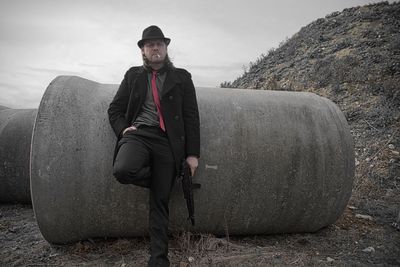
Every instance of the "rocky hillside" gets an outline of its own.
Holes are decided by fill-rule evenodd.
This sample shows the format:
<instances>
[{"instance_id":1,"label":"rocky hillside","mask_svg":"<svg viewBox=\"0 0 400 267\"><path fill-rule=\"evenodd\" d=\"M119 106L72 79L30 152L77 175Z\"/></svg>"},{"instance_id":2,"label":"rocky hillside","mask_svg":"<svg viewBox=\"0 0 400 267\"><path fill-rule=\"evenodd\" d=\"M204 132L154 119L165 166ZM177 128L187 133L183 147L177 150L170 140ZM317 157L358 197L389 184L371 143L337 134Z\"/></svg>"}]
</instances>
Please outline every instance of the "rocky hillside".
<instances>
[{"instance_id":1,"label":"rocky hillside","mask_svg":"<svg viewBox=\"0 0 400 267\"><path fill-rule=\"evenodd\" d=\"M266 55L262 55L255 63L251 62L248 71L231 83L226 82L220 85L224 87L299 91L329 88L338 91L346 90L353 86L367 88L370 92L384 91L389 98L400 99L399 92L396 88L400 73L400 3L389 4L385 2L377 4L346 9L341 12L336 12L319 19L304 27L295 35L281 44L278 49L272 50Z\"/></svg>"},{"instance_id":2,"label":"rocky hillside","mask_svg":"<svg viewBox=\"0 0 400 267\"><path fill-rule=\"evenodd\" d=\"M346 9L341 12L336 12L319 19L304 27L296 34L284 42L276 49L271 50L265 55L261 55L256 61L250 63L248 71L234 81L222 83L220 87L275 90L308 91L327 97L338 104L348 119L355 142L357 168L352 200L353 205L386 223L394 222L399 215L400 205L400 165L399 161L400 137L400 3L381 3Z\"/></svg>"}]
</instances>

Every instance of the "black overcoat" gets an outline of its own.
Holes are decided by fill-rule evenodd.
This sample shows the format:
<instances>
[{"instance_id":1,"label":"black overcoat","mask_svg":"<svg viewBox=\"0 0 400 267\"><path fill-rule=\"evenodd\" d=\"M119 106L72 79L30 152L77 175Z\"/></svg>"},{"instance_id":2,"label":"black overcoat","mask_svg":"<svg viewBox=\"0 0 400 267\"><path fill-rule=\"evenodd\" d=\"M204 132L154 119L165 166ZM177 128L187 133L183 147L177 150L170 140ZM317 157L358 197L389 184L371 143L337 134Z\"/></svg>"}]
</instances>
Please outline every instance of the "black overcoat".
<instances>
[{"instance_id":1,"label":"black overcoat","mask_svg":"<svg viewBox=\"0 0 400 267\"><path fill-rule=\"evenodd\" d=\"M176 163L176 169L179 170L179 165L181 160L189 155L193 156L200 157L200 141L199 114L195 90L190 73L183 69L177 68L167 70L166 78L160 98L161 108L168 137ZM132 125L138 115L145 100L148 89L147 71L143 66L130 68L126 73L115 96L109 106L108 113L110 123L116 135L118 140L122 137L122 133L124 129ZM118 150L118 145L114 152L114 161Z\"/></svg>"}]
</instances>

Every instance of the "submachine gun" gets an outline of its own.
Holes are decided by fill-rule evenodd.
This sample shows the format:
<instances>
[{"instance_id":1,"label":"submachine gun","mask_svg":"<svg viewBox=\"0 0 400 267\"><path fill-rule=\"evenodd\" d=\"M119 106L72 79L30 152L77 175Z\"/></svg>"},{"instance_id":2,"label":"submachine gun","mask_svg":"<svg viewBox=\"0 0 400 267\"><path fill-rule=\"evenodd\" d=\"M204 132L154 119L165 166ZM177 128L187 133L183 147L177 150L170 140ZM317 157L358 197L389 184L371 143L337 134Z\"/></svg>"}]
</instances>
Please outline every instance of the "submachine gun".
<instances>
[{"instance_id":1,"label":"submachine gun","mask_svg":"<svg viewBox=\"0 0 400 267\"><path fill-rule=\"evenodd\" d=\"M194 205L193 190L194 189L200 188L201 185L197 183L193 183L192 181L192 177L189 165L187 164L186 160L182 160L180 168L179 179L181 180L184 197L186 201L189 216L188 219L189 221L189 218L193 226L195 225L194 209Z\"/></svg>"}]
</instances>

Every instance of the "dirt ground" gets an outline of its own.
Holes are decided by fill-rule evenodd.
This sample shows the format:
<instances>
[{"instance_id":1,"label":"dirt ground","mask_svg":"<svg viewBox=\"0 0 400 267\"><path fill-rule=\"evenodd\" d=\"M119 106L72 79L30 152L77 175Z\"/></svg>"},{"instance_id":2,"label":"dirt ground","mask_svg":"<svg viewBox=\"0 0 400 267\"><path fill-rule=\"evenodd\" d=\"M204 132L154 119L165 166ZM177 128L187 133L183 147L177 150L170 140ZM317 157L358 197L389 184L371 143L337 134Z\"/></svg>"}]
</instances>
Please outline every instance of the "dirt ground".
<instances>
[{"instance_id":1,"label":"dirt ground","mask_svg":"<svg viewBox=\"0 0 400 267\"><path fill-rule=\"evenodd\" d=\"M358 266L374 265L379 266L400 266L400 228L395 223L368 216L359 216L368 214L359 213L357 206L349 205L340 219L334 224L315 233L235 237L217 237L210 235L192 235L188 233L171 237L169 252L172 266L256 266L279 265L312 266L341 266L345 265ZM55 246L48 243L44 240L38 228L31 206L13 205L0 205L0 266L145 266L147 261L149 241L147 237L126 239L96 239L63 246ZM382 209L386 205L381 203ZM392 197L389 192L388 198Z\"/></svg>"}]
</instances>

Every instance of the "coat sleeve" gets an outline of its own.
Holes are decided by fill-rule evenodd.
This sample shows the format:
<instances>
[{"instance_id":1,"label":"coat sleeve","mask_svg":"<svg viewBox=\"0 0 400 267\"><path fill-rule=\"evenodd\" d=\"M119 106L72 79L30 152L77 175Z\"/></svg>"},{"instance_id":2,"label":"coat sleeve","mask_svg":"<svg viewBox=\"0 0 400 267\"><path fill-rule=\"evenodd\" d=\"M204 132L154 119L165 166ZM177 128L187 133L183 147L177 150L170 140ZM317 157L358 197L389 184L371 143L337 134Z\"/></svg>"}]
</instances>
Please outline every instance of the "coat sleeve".
<instances>
[{"instance_id":1,"label":"coat sleeve","mask_svg":"<svg viewBox=\"0 0 400 267\"><path fill-rule=\"evenodd\" d=\"M198 107L195 89L190 73L186 71L187 77L183 85L184 87L183 110L182 108L183 117L185 132L185 148L186 156L193 156L200 157L200 123Z\"/></svg>"},{"instance_id":2,"label":"coat sleeve","mask_svg":"<svg viewBox=\"0 0 400 267\"><path fill-rule=\"evenodd\" d=\"M128 71L125 75L121 83L117 92L109 106L108 111L109 121L118 139L122 136L122 131L126 128L130 126L127 120L125 115L126 113L130 95L130 90L128 84L129 84L128 79Z\"/></svg>"}]
</instances>

